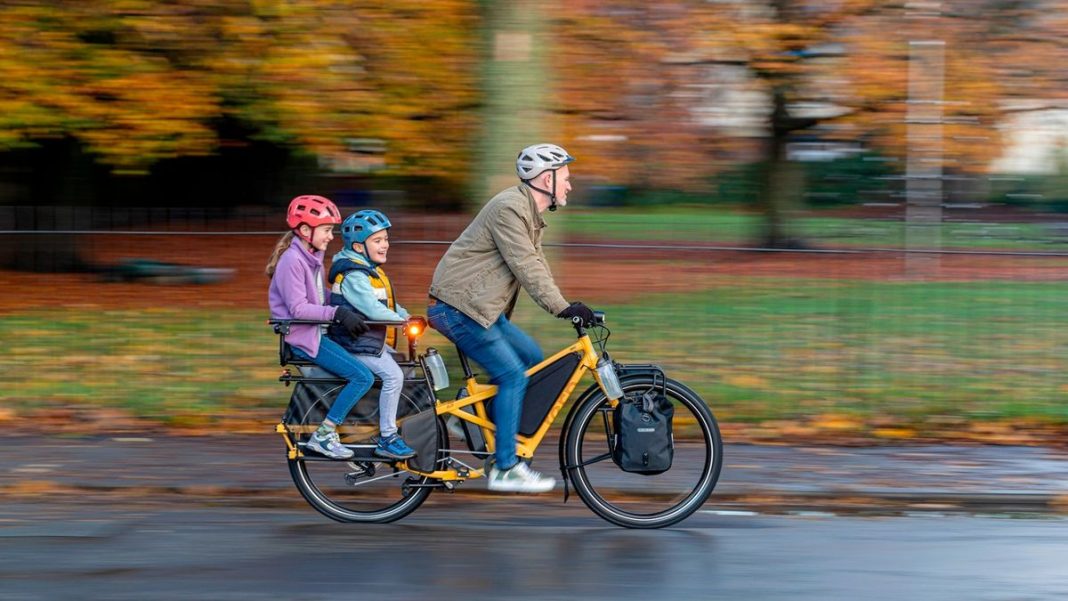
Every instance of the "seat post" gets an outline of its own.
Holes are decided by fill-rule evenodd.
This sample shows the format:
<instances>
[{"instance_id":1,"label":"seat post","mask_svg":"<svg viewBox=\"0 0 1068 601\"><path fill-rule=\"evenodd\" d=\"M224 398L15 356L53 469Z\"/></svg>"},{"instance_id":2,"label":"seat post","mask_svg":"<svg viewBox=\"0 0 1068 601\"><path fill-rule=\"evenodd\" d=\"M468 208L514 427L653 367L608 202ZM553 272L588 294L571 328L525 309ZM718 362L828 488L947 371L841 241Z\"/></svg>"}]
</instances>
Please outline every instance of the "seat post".
<instances>
[{"instance_id":1,"label":"seat post","mask_svg":"<svg viewBox=\"0 0 1068 601\"><path fill-rule=\"evenodd\" d=\"M473 373L472 373L468 359L464 353L457 346L456 350L464 373L465 380L473 379Z\"/></svg>"}]
</instances>

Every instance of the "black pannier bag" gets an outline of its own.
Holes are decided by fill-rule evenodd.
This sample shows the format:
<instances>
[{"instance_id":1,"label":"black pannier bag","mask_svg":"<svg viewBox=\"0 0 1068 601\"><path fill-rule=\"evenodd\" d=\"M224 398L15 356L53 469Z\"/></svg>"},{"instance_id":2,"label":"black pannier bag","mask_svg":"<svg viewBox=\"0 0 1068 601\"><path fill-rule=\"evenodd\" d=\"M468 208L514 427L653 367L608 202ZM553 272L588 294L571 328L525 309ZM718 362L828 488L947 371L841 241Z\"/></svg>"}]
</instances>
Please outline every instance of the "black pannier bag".
<instances>
[{"instance_id":1,"label":"black pannier bag","mask_svg":"<svg viewBox=\"0 0 1068 601\"><path fill-rule=\"evenodd\" d=\"M655 475L670 469L674 451L672 429L673 405L664 395L663 388L653 385L646 391L628 395L621 399L613 413L613 424L615 435L612 457L614 462L626 472L648 475Z\"/></svg>"},{"instance_id":2,"label":"black pannier bag","mask_svg":"<svg viewBox=\"0 0 1068 601\"><path fill-rule=\"evenodd\" d=\"M297 382L294 387L287 410L283 418L285 424L295 426L304 424L311 425L317 425L323 421L343 383L308 381L310 382ZM321 377L332 377L329 373L323 372ZM320 377L320 373L313 376Z\"/></svg>"},{"instance_id":3,"label":"black pannier bag","mask_svg":"<svg viewBox=\"0 0 1068 601\"><path fill-rule=\"evenodd\" d=\"M398 416L399 430L405 441L417 454L414 458L407 460L407 465L416 470L424 472L433 472L437 466L440 439L439 432L440 423L434 407L430 407L406 417Z\"/></svg>"},{"instance_id":4,"label":"black pannier bag","mask_svg":"<svg viewBox=\"0 0 1068 601\"><path fill-rule=\"evenodd\" d=\"M427 386L422 378L405 379L398 407L397 421L404 439L419 454L407 463L419 471L433 471L439 450L438 422ZM325 379L321 381L309 380L296 383L283 422L291 426L320 424L326 416L344 382L336 379L333 375L318 368L306 369L302 367L305 377ZM379 397L382 383L377 379L369 391L358 401L345 420L347 426L361 425L368 428L377 436ZM373 448L357 449L357 458L367 455L366 459L373 459ZM372 445L371 437L356 444Z\"/></svg>"}]
</instances>

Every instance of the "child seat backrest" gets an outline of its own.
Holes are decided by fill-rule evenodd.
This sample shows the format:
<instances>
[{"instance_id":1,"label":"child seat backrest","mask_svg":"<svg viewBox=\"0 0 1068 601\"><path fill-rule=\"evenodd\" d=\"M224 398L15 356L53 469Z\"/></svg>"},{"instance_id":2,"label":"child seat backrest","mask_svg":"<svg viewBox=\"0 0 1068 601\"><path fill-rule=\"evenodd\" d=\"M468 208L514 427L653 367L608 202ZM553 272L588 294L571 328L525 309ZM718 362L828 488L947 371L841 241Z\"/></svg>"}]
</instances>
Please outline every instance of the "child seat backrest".
<instances>
[{"instance_id":1,"label":"child seat backrest","mask_svg":"<svg viewBox=\"0 0 1068 601\"><path fill-rule=\"evenodd\" d=\"M292 352L292 346L282 340L280 347L280 364L283 366L287 365L302 366L314 366L315 364L307 359L299 358Z\"/></svg>"}]
</instances>

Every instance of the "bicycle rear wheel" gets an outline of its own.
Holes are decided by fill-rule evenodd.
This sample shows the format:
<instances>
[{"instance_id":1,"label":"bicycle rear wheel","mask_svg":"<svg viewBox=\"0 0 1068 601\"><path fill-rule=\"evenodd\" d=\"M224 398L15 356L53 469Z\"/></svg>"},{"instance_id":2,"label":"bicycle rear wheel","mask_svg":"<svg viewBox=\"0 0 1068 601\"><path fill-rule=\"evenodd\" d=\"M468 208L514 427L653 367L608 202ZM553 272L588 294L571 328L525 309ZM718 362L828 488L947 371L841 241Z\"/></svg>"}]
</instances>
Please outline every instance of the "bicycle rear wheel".
<instances>
[{"instance_id":1,"label":"bicycle rear wheel","mask_svg":"<svg viewBox=\"0 0 1068 601\"><path fill-rule=\"evenodd\" d=\"M675 407L673 425L675 453L671 468L662 474L646 475L624 472L611 459L611 444L614 437L611 408L602 391L597 391L576 408L565 435L564 459L569 479L583 502L601 518L618 525L631 528L659 528L675 524L692 514L706 501L716 484L722 466L722 442L715 418L703 400L685 385L667 378L665 394ZM654 384L650 376L636 376L622 381L623 394L629 398L639 397Z\"/></svg>"},{"instance_id":2,"label":"bicycle rear wheel","mask_svg":"<svg viewBox=\"0 0 1068 601\"><path fill-rule=\"evenodd\" d=\"M434 480L397 468L397 463L373 456L375 444L370 438L378 433L378 384L359 402L338 430L343 444L356 451L354 458L346 461L328 459L312 451L303 452L304 456L289 460L289 469L295 485L308 503L323 515L340 522L385 523L401 519L419 507L432 492ZM340 386L319 393L310 404L305 400L301 412L296 412L293 404L285 419L292 439L301 449L328 410L326 399L334 397ZM410 391L407 387L401 397L398 412L398 419L415 414L422 410L433 406L433 401L416 391L424 388ZM438 428L439 448L447 448L443 428Z\"/></svg>"}]
</instances>

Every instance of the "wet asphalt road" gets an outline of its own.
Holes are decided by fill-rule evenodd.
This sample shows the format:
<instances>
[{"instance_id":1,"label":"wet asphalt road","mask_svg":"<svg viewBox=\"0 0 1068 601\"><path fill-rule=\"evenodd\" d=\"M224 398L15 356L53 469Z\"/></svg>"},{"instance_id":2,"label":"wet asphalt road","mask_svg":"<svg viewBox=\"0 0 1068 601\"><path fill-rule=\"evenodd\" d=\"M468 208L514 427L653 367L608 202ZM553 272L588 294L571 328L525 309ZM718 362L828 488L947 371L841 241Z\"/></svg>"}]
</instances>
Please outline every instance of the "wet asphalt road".
<instances>
[{"instance_id":1,"label":"wet asphalt road","mask_svg":"<svg viewBox=\"0 0 1068 601\"><path fill-rule=\"evenodd\" d=\"M656 531L632 531L610 526L574 500L563 506L558 498L514 496L497 500L435 494L419 511L399 523L382 526L343 525L327 521L308 507L244 508L238 503L185 503L90 499L9 500L0 507L0 600L98 600L397 599L714 599L1019 601L1068 599L1068 518L924 514L889 517L814 515L771 515L702 511L676 528Z\"/></svg>"}]
</instances>

